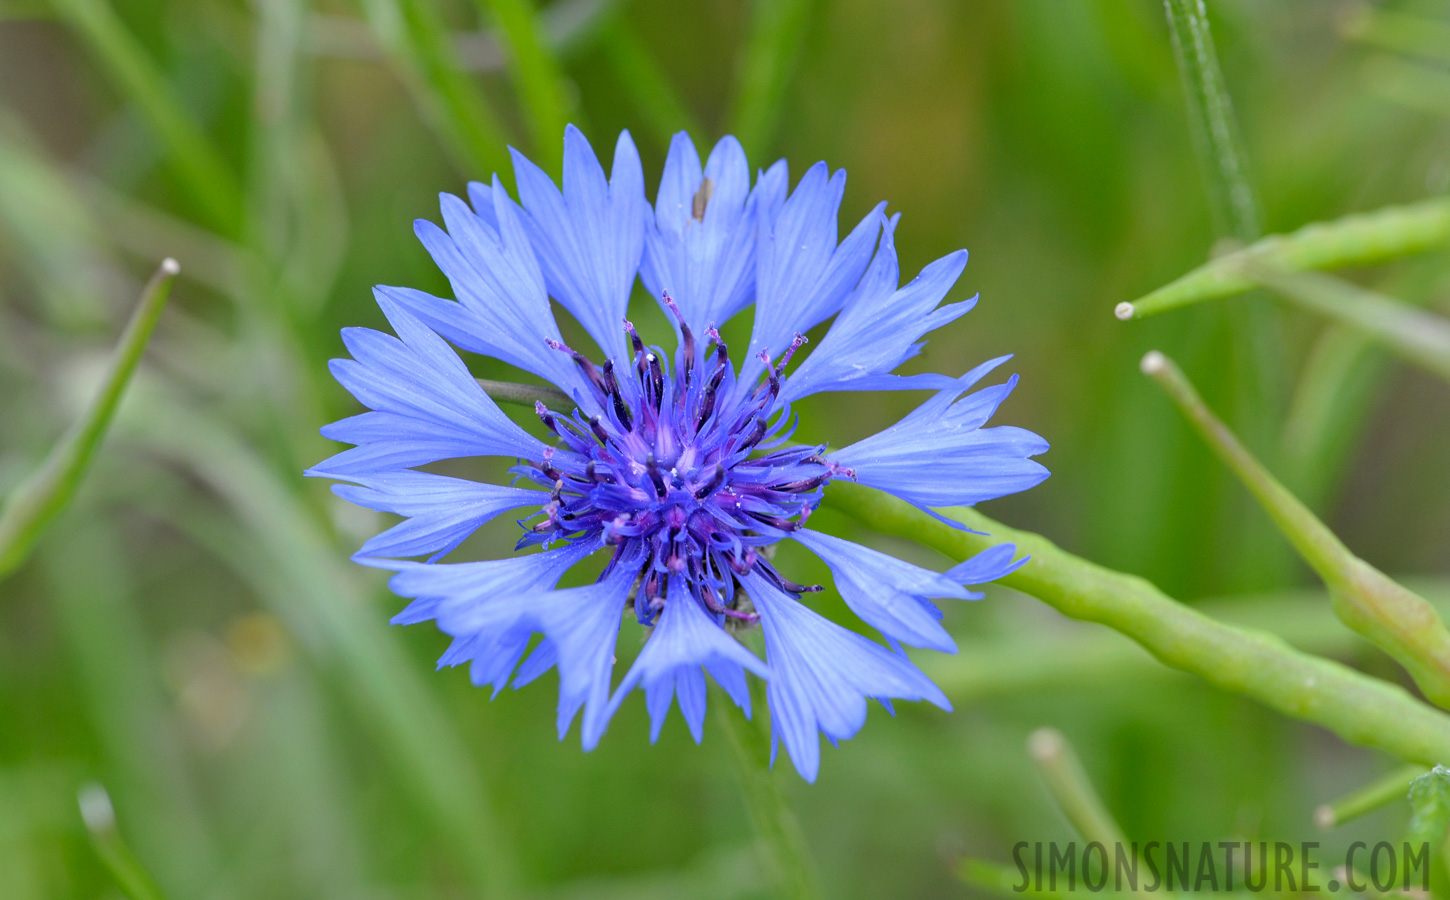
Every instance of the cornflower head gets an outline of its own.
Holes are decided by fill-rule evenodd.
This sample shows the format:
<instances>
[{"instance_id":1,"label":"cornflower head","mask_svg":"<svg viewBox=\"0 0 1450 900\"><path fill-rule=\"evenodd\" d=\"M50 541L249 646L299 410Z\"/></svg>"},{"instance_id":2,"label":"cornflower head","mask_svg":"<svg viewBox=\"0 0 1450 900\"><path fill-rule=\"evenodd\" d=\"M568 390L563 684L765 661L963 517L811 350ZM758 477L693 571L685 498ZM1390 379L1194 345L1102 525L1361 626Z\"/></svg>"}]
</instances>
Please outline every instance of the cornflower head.
<instances>
[{"instance_id":1,"label":"cornflower head","mask_svg":"<svg viewBox=\"0 0 1450 900\"><path fill-rule=\"evenodd\" d=\"M1017 380L970 392L1005 356L957 377L894 374L923 345L922 336L966 313L976 301L941 304L967 263L965 250L943 257L902 287L893 240L897 217L875 208L841 240L836 227L846 173L815 164L790 192L784 160L751 179L744 152L730 136L718 142L703 167L687 135L674 137L653 208L647 202L640 160L627 132L619 137L609 178L581 132L566 130L563 188L515 151L519 204L494 180L469 185L469 201L442 194L444 228L419 220L415 232L450 282L457 301L406 288L378 287L374 294L397 336L357 327L342 332L352 358L332 361L332 373L369 411L326 426L324 436L355 445L310 469L351 502L405 518L363 545L356 559L395 571L390 587L411 601L394 623L433 621L454 639L439 665L468 664L474 684L521 686L557 666L561 739L582 710L583 747L593 748L620 702L637 686L644 689L654 739L675 699L696 742L702 738L707 674L749 716L748 671L766 680L774 747L783 742L801 776L817 777L820 731L833 741L853 736L865 720L867 698L925 700L949 710L945 695L907 658L903 645L955 652L933 599L981 597L967 590L1015 569L1013 546L1003 544L940 574L806 526L829 485L840 478L883 490L932 513L1026 489L1048 475L1031 457L1048 449L1041 437L1016 427L983 427ZM793 442L792 402L819 392L921 390L934 392L920 407L884 431L841 449ZM534 407L550 439L538 439L503 413L450 345L495 358L556 385L558 399ZM821 587L798 584L772 562L772 546L794 540L822 558L848 608L887 640L883 645L820 616L801 599ZM514 508L526 510L516 554L498 560L438 563L483 523ZM677 337L673 351L645 344L626 316L636 277L660 301ZM488 484L421 471L438 460L481 456L516 458L512 485ZM614 685L615 648L626 609L651 632L633 664ZM752 304L756 313L747 348L735 357L717 328ZM588 332L599 352L566 346L554 316L551 297ZM566 570L596 553L607 560L594 584L558 589ZM758 625L764 633L764 661L734 633ZM834 316L817 347L807 355L805 333Z\"/></svg>"}]
</instances>

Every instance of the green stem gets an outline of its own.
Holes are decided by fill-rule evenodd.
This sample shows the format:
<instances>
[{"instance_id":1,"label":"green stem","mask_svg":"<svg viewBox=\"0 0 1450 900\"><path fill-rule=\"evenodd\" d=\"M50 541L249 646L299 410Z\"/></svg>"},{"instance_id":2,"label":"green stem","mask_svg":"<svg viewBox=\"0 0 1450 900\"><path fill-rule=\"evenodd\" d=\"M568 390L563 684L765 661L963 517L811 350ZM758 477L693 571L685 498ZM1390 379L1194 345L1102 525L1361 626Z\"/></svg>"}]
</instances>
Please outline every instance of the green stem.
<instances>
[{"instance_id":1,"label":"green stem","mask_svg":"<svg viewBox=\"0 0 1450 900\"><path fill-rule=\"evenodd\" d=\"M1247 258L1265 267L1294 272L1371 264L1417 253L1439 246L1450 240L1450 201L1438 198L1407 205L1390 207L1305 226L1289 234L1268 236L1241 250L1217 258L1131 303L1120 303L1114 312L1121 319L1140 318L1204 301L1237 295L1259 286L1244 266Z\"/></svg>"},{"instance_id":2,"label":"green stem","mask_svg":"<svg viewBox=\"0 0 1450 900\"><path fill-rule=\"evenodd\" d=\"M747 805L760 838L763 850L771 861L780 897L807 900L821 896L815 867L798 821L770 767L770 740L761 714L765 707L756 683L752 683L754 719L746 719L742 712L729 703L716 703L716 715L727 735Z\"/></svg>"},{"instance_id":3,"label":"green stem","mask_svg":"<svg viewBox=\"0 0 1450 900\"><path fill-rule=\"evenodd\" d=\"M53 448L43 465L17 488L0 511L0 579L13 571L24 561L45 528L70 501L104 437L126 387L135 370L160 317L179 267L175 260L167 258L150 279L120 339L105 379L81 417Z\"/></svg>"},{"instance_id":4,"label":"green stem","mask_svg":"<svg viewBox=\"0 0 1450 900\"><path fill-rule=\"evenodd\" d=\"M480 379L475 380L495 402L501 402L533 408L536 402L540 402L557 407L564 407L572 403L569 397L562 391L552 387Z\"/></svg>"},{"instance_id":5,"label":"green stem","mask_svg":"<svg viewBox=\"0 0 1450 900\"><path fill-rule=\"evenodd\" d=\"M1318 807L1314 813L1314 822L1322 829L1327 830L1366 814L1407 796L1411 782L1425 773L1425 766L1412 764L1395 769L1368 785L1340 799Z\"/></svg>"},{"instance_id":6,"label":"green stem","mask_svg":"<svg viewBox=\"0 0 1450 900\"><path fill-rule=\"evenodd\" d=\"M162 900L163 895L148 871L132 851L119 832L109 794L100 784L92 783L83 787L78 794L78 804L95 852L122 892L130 900Z\"/></svg>"},{"instance_id":7,"label":"green stem","mask_svg":"<svg viewBox=\"0 0 1450 900\"><path fill-rule=\"evenodd\" d=\"M1441 706L1450 706L1450 632L1431 604L1355 556L1315 515L1275 479L1206 406L1190 382L1170 359L1155 351L1144 357L1142 370L1161 385L1208 444L1259 501L1284 536L1330 588L1335 611L1346 624L1389 652L1408 670L1426 696Z\"/></svg>"},{"instance_id":8,"label":"green stem","mask_svg":"<svg viewBox=\"0 0 1450 900\"><path fill-rule=\"evenodd\" d=\"M1402 688L1357 672L1336 662L1296 651L1274 635L1220 623L1170 598L1146 580L1102 567L1062 550L1040 535L1008 528L969 508L952 508L946 514L982 534L947 526L904 502L865 487L844 483L832 485L827 503L877 531L913 540L960 561L999 543L1011 542L1031 560L999 582L1043 600L1069 617L1104 624L1134 639L1165 664L1199 676L1217 687L1256 699L1284 714L1324 726L1350 742L1379 749L1403 759L1430 764L1450 757L1450 717L1420 702Z\"/></svg>"}]
</instances>

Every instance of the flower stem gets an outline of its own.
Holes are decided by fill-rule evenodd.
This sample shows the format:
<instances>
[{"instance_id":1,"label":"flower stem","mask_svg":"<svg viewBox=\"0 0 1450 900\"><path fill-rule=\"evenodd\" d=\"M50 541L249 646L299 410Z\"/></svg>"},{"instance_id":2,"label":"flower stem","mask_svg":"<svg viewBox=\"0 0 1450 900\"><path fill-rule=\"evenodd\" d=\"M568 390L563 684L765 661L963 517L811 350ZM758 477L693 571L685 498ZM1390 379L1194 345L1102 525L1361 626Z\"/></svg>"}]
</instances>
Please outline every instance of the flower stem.
<instances>
[{"instance_id":1,"label":"flower stem","mask_svg":"<svg viewBox=\"0 0 1450 900\"><path fill-rule=\"evenodd\" d=\"M495 402L508 403L532 408L537 401L567 410L572 402L564 392L552 387L480 379L475 380Z\"/></svg>"},{"instance_id":2,"label":"flower stem","mask_svg":"<svg viewBox=\"0 0 1450 900\"><path fill-rule=\"evenodd\" d=\"M136 368L159 319L179 267L174 259L165 259L149 281L119 341L105 378L83 415L55 445L43 465L14 491L0 511L0 579L16 569L26 558L43 531L72 498L108 428L127 385Z\"/></svg>"},{"instance_id":3,"label":"flower stem","mask_svg":"<svg viewBox=\"0 0 1450 900\"><path fill-rule=\"evenodd\" d=\"M132 851L118 830L113 807L108 793L101 784L92 783L83 787L78 794L78 801L83 820L97 856L112 876L123 894L130 900L162 900L163 895L148 871Z\"/></svg>"},{"instance_id":4,"label":"flower stem","mask_svg":"<svg viewBox=\"0 0 1450 900\"><path fill-rule=\"evenodd\" d=\"M1327 222L1309 224L1289 234L1268 236L1241 250L1216 258L1131 303L1120 303L1115 311L1119 319L1139 318L1204 301L1238 295L1258 286L1245 267L1245 260L1254 260L1262 265L1295 272L1371 264L1422 252L1450 241L1450 201L1438 198L1407 205L1387 207L1372 212L1351 215Z\"/></svg>"},{"instance_id":5,"label":"flower stem","mask_svg":"<svg viewBox=\"0 0 1450 900\"><path fill-rule=\"evenodd\" d=\"M1407 669L1426 696L1443 707L1450 707L1450 632L1431 604L1354 555L1312 512L1276 480L1208 408L1190 382L1170 359L1155 351L1144 357L1142 370L1162 386L1206 442L1247 487L1308 565L1315 569L1330 590L1335 611L1346 624L1390 653Z\"/></svg>"},{"instance_id":6,"label":"flower stem","mask_svg":"<svg viewBox=\"0 0 1450 900\"><path fill-rule=\"evenodd\" d=\"M763 851L771 861L780 897L812 900L821 896L816 870L798 821L769 765L770 742L762 721L763 705L758 683L752 685L752 705L756 712L754 719L748 719L729 702L715 703L718 713L714 716L727 734L747 805L761 841Z\"/></svg>"},{"instance_id":7,"label":"flower stem","mask_svg":"<svg viewBox=\"0 0 1450 900\"><path fill-rule=\"evenodd\" d=\"M1327 830L1378 809L1396 800L1403 800L1407 795L1412 781L1425 773L1425 766L1410 764L1393 770L1375 781L1340 799L1317 808L1314 813L1315 824L1322 829Z\"/></svg>"},{"instance_id":8,"label":"flower stem","mask_svg":"<svg viewBox=\"0 0 1450 900\"><path fill-rule=\"evenodd\" d=\"M914 540L960 561L1001 542L1012 542L1031 560L999 583L1039 598L1069 617L1108 625L1138 642L1165 664L1198 675L1217 687L1256 699L1288 716L1320 724L1352 743L1377 748L1406 760L1431 764L1450 758L1450 717L1420 702L1400 687L1363 674L1341 664L1295 650L1276 637L1258 630L1224 624L1170 598L1146 580L1099 566L1056 547L1043 536L1006 527L969 508L953 508L945 514L983 534L964 531L942 523L902 501L857 484L833 483L826 502L878 532Z\"/></svg>"}]
</instances>

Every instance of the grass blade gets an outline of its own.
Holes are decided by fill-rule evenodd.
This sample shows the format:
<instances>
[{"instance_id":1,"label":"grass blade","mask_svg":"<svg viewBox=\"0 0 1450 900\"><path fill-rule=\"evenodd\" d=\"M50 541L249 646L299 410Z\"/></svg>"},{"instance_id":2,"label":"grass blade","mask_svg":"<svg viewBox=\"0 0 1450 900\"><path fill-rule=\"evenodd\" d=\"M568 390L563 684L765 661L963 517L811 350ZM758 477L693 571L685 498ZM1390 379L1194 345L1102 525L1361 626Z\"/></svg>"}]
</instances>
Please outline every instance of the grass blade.
<instances>
[{"instance_id":1,"label":"grass blade","mask_svg":"<svg viewBox=\"0 0 1450 900\"><path fill-rule=\"evenodd\" d=\"M1426 696L1441 706L1450 706L1450 632L1431 604L1354 555L1316 516L1274 478L1207 407L1190 382L1170 359L1155 351L1144 357L1142 370L1162 386L1204 440L1254 495L1284 536L1329 587L1335 611L1345 623L1387 651L1407 669Z\"/></svg>"},{"instance_id":2,"label":"grass blade","mask_svg":"<svg viewBox=\"0 0 1450 900\"><path fill-rule=\"evenodd\" d=\"M562 145L564 130L569 121L572 106L564 89L564 77L557 60L547 44L541 25L530 0L475 0L485 12L491 11L499 27L498 33L506 50L508 68L518 90L520 105L529 127L535 160L546 170L558 176L562 171Z\"/></svg>"},{"instance_id":3,"label":"grass blade","mask_svg":"<svg viewBox=\"0 0 1450 900\"><path fill-rule=\"evenodd\" d=\"M435 5L427 0L358 0L372 29L420 106L424 116L462 172L470 177L485 179L492 173L508 171L510 162L506 151L509 137L479 89L462 68L454 42Z\"/></svg>"},{"instance_id":4,"label":"grass blade","mask_svg":"<svg viewBox=\"0 0 1450 900\"><path fill-rule=\"evenodd\" d=\"M806 33L810 15L811 0L756 0L752 5L752 20L738 75L737 90L730 117L732 133L738 138L748 154L761 158L772 141L790 79Z\"/></svg>"},{"instance_id":5,"label":"grass blade","mask_svg":"<svg viewBox=\"0 0 1450 900\"><path fill-rule=\"evenodd\" d=\"M672 136L681 130L698 136L704 132L675 90L668 77L646 45L628 22L616 14L604 27L600 42L601 49L620 82L630 92L636 107L653 137L661 147L668 147Z\"/></svg>"},{"instance_id":6,"label":"grass blade","mask_svg":"<svg viewBox=\"0 0 1450 900\"><path fill-rule=\"evenodd\" d=\"M1060 549L1040 535L1007 527L970 508L954 508L947 514L980 534L952 527L895 498L859 485L833 483L826 502L877 532L912 540L960 561L1002 542L1012 542L1030 561L998 582L1041 599L1068 617L1105 624L1138 642L1165 664L1196 675L1223 689L1255 699L1288 716L1319 724L1352 743L1377 748L1405 760L1431 764L1450 756L1450 716L1417 700L1400 687L1366 675L1341 664L1292 649L1278 638L1258 630L1225 624L1171 598L1143 579L1102 567Z\"/></svg>"},{"instance_id":7,"label":"grass blade","mask_svg":"<svg viewBox=\"0 0 1450 900\"><path fill-rule=\"evenodd\" d=\"M1438 198L1408 205L1388 207L1327 222L1311 224L1289 234L1268 236L1246 248L1217 258L1135 301L1120 303L1114 312L1120 320L1140 318L1200 302L1237 295L1258 286L1246 266L1246 261L1268 268L1297 272L1371 264L1422 252L1450 241L1450 201Z\"/></svg>"},{"instance_id":8,"label":"grass blade","mask_svg":"<svg viewBox=\"0 0 1450 900\"><path fill-rule=\"evenodd\" d=\"M54 7L83 37L107 69L112 82L120 85L159 137L192 195L201 203L211 225L230 235L240 220L241 194L235 174L176 99L163 74L108 3L98 0L55 0Z\"/></svg>"},{"instance_id":9,"label":"grass blade","mask_svg":"<svg viewBox=\"0 0 1450 900\"><path fill-rule=\"evenodd\" d=\"M112 362L98 391L81 417L54 447L44 464L15 490L0 512L0 579L12 572L23 562L46 527L72 498L106 432L128 382L136 368L164 308L172 282L180 270L176 260L165 259L147 285L119 341Z\"/></svg>"},{"instance_id":10,"label":"grass blade","mask_svg":"<svg viewBox=\"0 0 1450 900\"><path fill-rule=\"evenodd\" d=\"M1246 243L1259 237L1262 232L1259 205L1248 179L1246 160L1230 100L1216 54L1203 0L1163 0L1179 70L1188 104L1190 122L1219 232L1229 234Z\"/></svg>"}]
</instances>

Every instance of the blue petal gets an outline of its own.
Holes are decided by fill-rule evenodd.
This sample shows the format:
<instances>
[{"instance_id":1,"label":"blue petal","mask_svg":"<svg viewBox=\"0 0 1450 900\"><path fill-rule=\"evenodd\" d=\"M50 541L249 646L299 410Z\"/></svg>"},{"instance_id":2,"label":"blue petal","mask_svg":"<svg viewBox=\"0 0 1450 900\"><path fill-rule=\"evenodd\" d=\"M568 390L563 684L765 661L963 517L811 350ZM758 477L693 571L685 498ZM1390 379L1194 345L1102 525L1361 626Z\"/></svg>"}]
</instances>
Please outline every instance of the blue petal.
<instances>
[{"instance_id":1,"label":"blue petal","mask_svg":"<svg viewBox=\"0 0 1450 900\"><path fill-rule=\"evenodd\" d=\"M899 389L944 388L953 381L942 376L893 380L879 380L919 351L921 336L958 318L975 305L976 296L962 303L937 308L966 265L967 253L964 249L932 263L905 287L898 289L899 272L893 239L895 216L885 226L874 261L819 344L783 384L781 397L790 401L821 391L890 387Z\"/></svg>"},{"instance_id":2,"label":"blue petal","mask_svg":"<svg viewBox=\"0 0 1450 900\"><path fill-rule=\"evenodd\" d=\"M358 552L361 556L404 557L431 554L442 556L454 548L483 524L506 510L533 505L541 505L549 499L544 492L482 483L411 470L403 470L381 474L352 476L354 483L333 485L333 492L364 508L405 516L406 520L368 540Z\"/></svg>"},{"instance_id":3,"label":"blue petal","mask_svg":"<svg viewBox=\"0 0 1450 900\"><path fill-rule=\"evenodd\" d=\"M522 625L538 631L537 598L553 587L564 572L599 547L597 543L579 542L543 552L495 560L450 564L439 564L359 558L360 562L396 571L388 585L398 596L417 598L391 621L395 624L409 624L435 618L441 631L457 637L498 634Z\"/></svg>"},{"instance_id":4,"label":"blue petal","mask_svg":"<svg viewBox=\"0 0 1450 900\"><path fill-rule=\"evenodd\" d=\"M342 420L322 430L327 437L360 445L314 467L309 474L352 480L352 476L414 466L456 456L487 455L539 458L545 446L509 419L478 385L451 347L423 324L385 297L378 301L399 337L363 328L344 329L343 338L354 359L333 359L331 369L338 381L374 412Z\"/></svg>"},{"instance_id":5,"label":"blue petal","mask_svg":"<svg viewBox=\"0 0 1450 900\"><path fill-rule=\"evenodd\" d=\"M1023 429L1007 426L988 428L982 427L1016 384L1015 376L1005 383L962 396L978 380L1009 357L992 360L965 375L951 388L940 392L890 428L828 456L831 461L854 472L855 481L889 492L924 509L967 505L1027 489L1047 478L1047 470L1029 458L1049 449L1044 439Z\"/></svg>"},{"instance_id":6,"label":"blue petal","mask_svg":"<svg viewBox=\"0 0 1450 900\"><path fill-rule=\"evenodd\" d=\"M681 711L698 743L704 716L702 667L723 685L738 685L743 679L743 670L748 669L762 677L769 677L767 665L726 632L690 593L680 577L671 577L664 608L649 639L612 697L609 711L611 716L634 686L644 683L652 725L652 740L657 737L672 697L681 689Z\"/></svg>"},{"instance_id":7,"label":"blue petal","mask_svg":"<svg viewBox=\"0 0 1450 900\"><path fill-rule=\"evenodd\" d=\"M884 203L868 214L844 240L837 244L837 215L845 184L844 170L830 176L825 163L818 163L807 172L788 199L777 208L775 200L781 187L775 178L762 177L756 188L762 194L755 204L758 222L756 312L749 353L742 369L742 383L752 383L762 369L759 354L766 351L773 357L788 346L796 333L804 332L839 311L869 265L883 220Z\"/></svg>"},{"instance_id":8,"label":"blue petal","mask_svg":"<svg viewBox=\"0 0 1450 900\"><path fill-rule=\"evenodd\" d=\"M945 572L945 577L963 585L978 585L995 581L1020 568L1031 557L1013 558L1017 548L1012 543L997 545L979 553ZM978 599L983 595L975 594L971 598Z\"/></svg>"},{"instance_id":9,"label":"blue petal","mask_svg":"<svg viewBox=\"0 0 1450 900\"><path fill-rule=\"evenodd\" d=\"M493 217L486 219L476 214L458 197L440 194L441 209L448 232L425 220L415 221L415 233L449 280L461 309L417 291L388 289L392 301L404 305L461 347L494 356L549 380L571 394L585 385L569 356L551 348L545 342L561 338L549 304L543 277L521 218L522 214L495 179L490 195L493 202Z\"/></svg>"},{"instance_id":10,"label":"blue petal","mask_svg":"<svg viewBox=\"0 0 1450 900\"><path fill-rule=\"evenodd\" d=\"M939 622L940 612L929 602L931 598L967 599L968 594L954 579L919 567L855 543L806 529L799 529L791 536L822 559L831 568L837 587L848 606L863 620L889 638L911 646L924 647L949 653L956 652L956 645Z\"/></svg>"},{"instance_id":11,"label":"blue petal","mask_svg":"<svg viewBox=\"0 0 1450 900\"><path fill-rule=\"evenodd\" d=\"M572 125L566 127L562 194L550 177L517 151L512 151L521 201L527 211L526 224L537 251L549 291L583 325L607 356L626 359L622 323L642 254L647 209L642 168L638 153L627 131L619 136L609 182L585 136Z\"/></svg>"},{"instance_id":12,"label":"blue petal","mask_svg":"<svg viewBox=\"0 0 1450 900\"><path fill-rule=\"evenodd\" d=\"M767 690L774 739L783 742L800 776L813 783L819 768L818 731L834 742L853 736L865 722L866 698L926 700L948 711L951 707L944 694L905 657L827 620L772 585L756 571L745 576L743 582L761 618L772 675Z\"/></svg>"},{"instance_id":13,"label":"blue petal","mask_svg":"<svg viewBox=\"0 0 1450 900\"><path fill-rule=\"evenodd\" d=\"M638 573L625 567L619 567L605 580L588 586L554 591L539 598L535 608L548 642L555 647L560 675L560 695L557 724L561 741L580 708L584 708L583 745L586 751L593 749L610 716L609 699L611 675L623 607Z\"/></svg>"},{"instance_id":14,"label":"blue petal","mask_svg":"<svg viewBox=\"0 0 1450 900\"><path fill-rule=\"evenodd\" d=\"M674 299L685 320L698 335L710 324L721 325L753 300L754 291L755 230L746 157L737 140L729 135L716 144L702 172L696 151L686 132L675 134L669 150L652 220L647 231L641 276L648 290L659 300L666 291ZM706 176L712 180L713 191L699 219L694 218L694 200Z\"/></svg>"}]
</instances>

